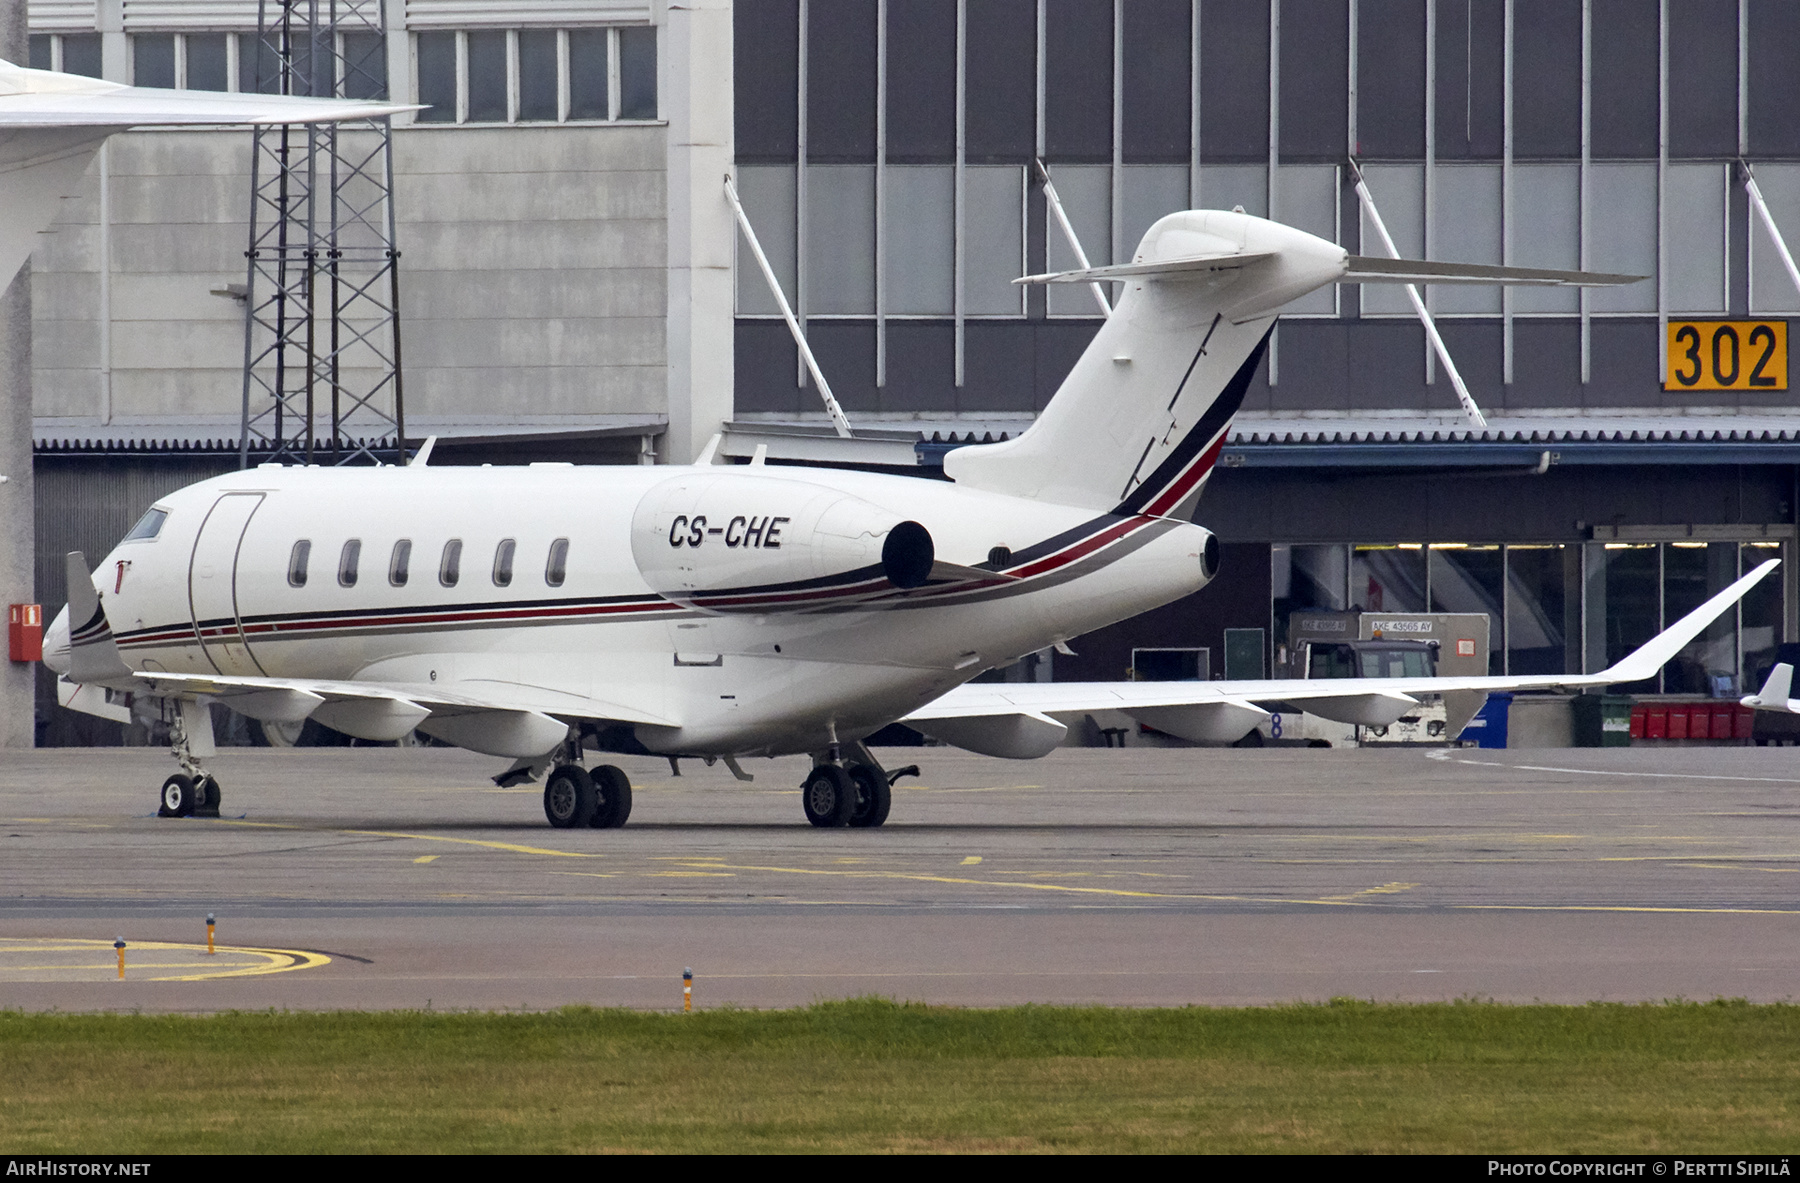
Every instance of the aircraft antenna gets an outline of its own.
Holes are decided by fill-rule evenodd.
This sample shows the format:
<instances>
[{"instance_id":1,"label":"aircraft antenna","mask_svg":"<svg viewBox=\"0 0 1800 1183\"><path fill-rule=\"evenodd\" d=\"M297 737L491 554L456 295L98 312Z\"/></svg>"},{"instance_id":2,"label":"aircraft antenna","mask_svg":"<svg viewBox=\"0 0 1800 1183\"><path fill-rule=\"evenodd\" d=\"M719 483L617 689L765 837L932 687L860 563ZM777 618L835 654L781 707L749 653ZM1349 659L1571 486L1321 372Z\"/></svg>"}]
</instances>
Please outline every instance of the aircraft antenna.
<instances>
[{"instance_id":1,"label":"aircraft antenna","mask_svg":"<svg viewBox=\"0 0 1800 1183\"><path fill-rule=\"evenodd\" d=\"M240 466L258 461L341 464L403 461L405 448L391 126L387 117L327 125L258 125L254 131L246 292ZM243 71L259 93L379 99L388 96L384 0L258 0L259 29Z\"/></svg>"},{"instance_id":2,"label":"aircraft antenna","mask_svg":"<svg viewBox=\"0 0 1800 1183\"><path fill-rule=\"evenodd\" d=\"M733 207L738 224L780 309L790 331L817 386L822 399L839 437L852 438L851 427L822 372L765 253L762 248L740 200L731 177L727 174L724 180L725 192Z\"/></svg>"},{"instance_id":3,"label":"aircraft antenna","mask_svg":"<svg viewBox=\"0 0 1800 1183\"><path fill-rule=\"evenodd\" d=\"M1454 362L1416 285L1408 282L1404 287L1431 343L1435 352L1449 376L1465 415L1474 428L1487 428L1487 422L1468 389ZM1352 158L1349 162L1355 181L1355 189L1363 210L1370 220L1389 256L1397 260L1401 257L1381 217L1356 161Z\"/></svg>"}]
</instances>

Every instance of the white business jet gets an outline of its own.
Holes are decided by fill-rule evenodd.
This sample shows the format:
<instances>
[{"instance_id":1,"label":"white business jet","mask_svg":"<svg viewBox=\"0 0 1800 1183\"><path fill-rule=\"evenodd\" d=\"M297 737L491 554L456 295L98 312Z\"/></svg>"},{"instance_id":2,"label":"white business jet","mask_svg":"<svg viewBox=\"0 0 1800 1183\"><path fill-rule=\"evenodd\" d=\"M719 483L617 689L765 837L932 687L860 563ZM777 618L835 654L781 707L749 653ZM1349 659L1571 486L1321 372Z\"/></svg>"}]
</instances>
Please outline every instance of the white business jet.
<instances>
[{"instance_id":1,"label":"white business jet","mask_svg":"<svg viewBox=\"0 0 1800 1183\"><path fill-rule=\"evenodd\" d=\"M217 806L221 790L200 761L212 753L209 702L276 724L310 719L357 738L391 742L414 731L516 762L500 779L545 776L544 812L556 827L621 826L631 811L631 784L617 766L584 767L589 751L723 759L741 777L741 757L811 754L803 811L815 826L880 826L888 815L892 780L861 740L897 719L963 749L1011 759L1044 756L1066 735L1056 714L1118 708L1173 735L1206 742L1240 739L1282 702L1346 723L1390 724L1428 692L1599 685L1648 677L1775 564L1767 563L1609 670L1591 675L1182 683L966 684L979 673L1201 590L1218 572L1219 542L1190 519L1283 304L1331 282L1615 283L1631 277L1357 258L1330 242L1241 212L1184 211L1151 227L1131 263L1031 278L1035 282L1123 282L1120 302L1040 418L1016 440L949 452L946 482L847 471L714 463L714 443L694 466L430 468L423 453L405 467L331 468L267 465L206 481L159 500L96 570L68 555L69 604L53 623L45 648L67 706L123 720L134 696L162 704L181 770L162 786L161 812L178 815Z\"/></svg>"}]
</instances>

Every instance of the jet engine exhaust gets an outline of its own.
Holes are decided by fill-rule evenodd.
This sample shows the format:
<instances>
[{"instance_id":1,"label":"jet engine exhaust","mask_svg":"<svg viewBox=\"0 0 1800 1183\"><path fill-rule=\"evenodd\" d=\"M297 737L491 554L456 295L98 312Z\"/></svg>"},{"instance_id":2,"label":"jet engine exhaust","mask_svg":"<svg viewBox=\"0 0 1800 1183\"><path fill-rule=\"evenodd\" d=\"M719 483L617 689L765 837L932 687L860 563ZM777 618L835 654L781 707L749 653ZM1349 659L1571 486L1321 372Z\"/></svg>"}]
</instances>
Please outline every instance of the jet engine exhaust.
<instances>
[{"instance_id":1,"label":"jet engine exhaust","mask_svg":"<svg viewBox=\"0 0 1800 1183\"><path fill-rule=\"evenodd\" d=\"M929 578L935 559L934 543L928 529L916 521L907 520L898 523L889 531L882 548L881 564L885 577L895 586L902 589L913 589L924 585Z\"/></svg>"}]
</instances>

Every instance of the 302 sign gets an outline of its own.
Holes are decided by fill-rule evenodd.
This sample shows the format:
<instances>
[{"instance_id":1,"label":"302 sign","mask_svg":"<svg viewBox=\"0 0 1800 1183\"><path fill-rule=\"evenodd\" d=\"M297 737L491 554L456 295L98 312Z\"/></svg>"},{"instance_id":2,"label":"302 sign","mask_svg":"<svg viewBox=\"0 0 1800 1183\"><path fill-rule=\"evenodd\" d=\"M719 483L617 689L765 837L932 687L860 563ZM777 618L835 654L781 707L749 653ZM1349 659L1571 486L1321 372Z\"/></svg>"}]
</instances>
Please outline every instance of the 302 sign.
<instances>
[{"instance_id":1,"label":"302 sign","mask_svg":"<svg viewBox=\"0 0 1800 1183\"><path fill-rule=\"evenodd\" d=\"M1787 321L1670 321L1668 325L1666 390L1747 391L1786 391L1789 387Z\"/></svg>"}]
</instances>

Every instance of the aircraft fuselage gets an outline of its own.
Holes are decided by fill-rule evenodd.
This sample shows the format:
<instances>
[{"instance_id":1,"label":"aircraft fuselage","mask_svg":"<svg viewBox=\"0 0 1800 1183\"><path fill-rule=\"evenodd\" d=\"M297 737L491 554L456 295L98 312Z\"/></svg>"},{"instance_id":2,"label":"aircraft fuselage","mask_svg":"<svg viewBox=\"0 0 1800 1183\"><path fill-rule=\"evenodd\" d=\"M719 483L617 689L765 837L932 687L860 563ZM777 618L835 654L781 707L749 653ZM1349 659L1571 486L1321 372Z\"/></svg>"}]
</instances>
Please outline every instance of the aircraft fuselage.
<instances>
[{"instance_id":1,"label":"aircraft fuselage","mask_svg":"<svg viewBox=\"0 0 1800 1183\"><path fill-rule=\"evenodd\" d=\"M659 754L744 755L804 752L865 735L990 668L1194 592L1205 584L1208 532L1187 522L1056 505L915 478L770 466L630 467L538 465L502 468L254 468L187 487L155 503L168 514L153 538L123 541L93 572L124 661L139 672L367 681L501 697L550 715L627 720L636 743ZM67 646L67 620L59 616L48 648Z\"/></svg>"}]
</instances>

